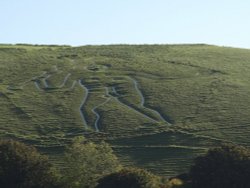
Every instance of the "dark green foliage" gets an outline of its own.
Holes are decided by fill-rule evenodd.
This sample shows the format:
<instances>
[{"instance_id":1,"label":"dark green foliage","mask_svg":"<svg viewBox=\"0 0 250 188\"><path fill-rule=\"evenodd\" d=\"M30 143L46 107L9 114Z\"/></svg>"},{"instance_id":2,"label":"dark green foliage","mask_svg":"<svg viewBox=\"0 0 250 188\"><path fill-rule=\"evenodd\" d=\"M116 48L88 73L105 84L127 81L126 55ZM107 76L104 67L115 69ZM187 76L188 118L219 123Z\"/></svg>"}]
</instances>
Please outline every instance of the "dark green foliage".
<instances>
[{"instance_id":1,"label":"dark green foliage","mask_svg":"<svg viewBox=\"0 0 250 188\"><path fill-rule=\"evenodd\" d=\"M86 188L95 187L97 179L103 176L121 169L121 167L119 163L110 146L104 142L99 144L95 144L86 140L82 137L75 137L73 144L68 147L65 156L65 167L66 167L63 171L64 181L67 188Z\"/></svg>"},{"instance_id":2,"label":"dark green foliage","mask_svg":"<svg viewBox=\"0 0 250 188\"><path fill-rule=\"evenodd\" d=\"M125 168L120 171L106 176L100 179L98 182L99 183L96 188L154 188L163 187L163 185L161 185L160 178L152 174L145 170L136 168Z\"/></svg>"},{"instance_id":3,"label":"dark green foliage","mask_svg":"<svg viewBox=\"0 0 250 188\"><path fill-rule=\"evenodd\" d=\"M194 166L191 169L190 173L192 181L192 188L250 188L250 152L247 148L236 146L228 145L224 145L221 147L209 150L205 156L196 157Z\"/></svg>"},{"instance_id":4,"label":"dark green foliage","mask_svg":"<svg viewBox=\"0 0 250 188\"><path fill-rule=\"evenodd\" d=\"M56 187L56 177L51 165L48 161L47 157L39 154L35 148L16 141L8 140L2 140L0 143L0 187L3 188L49 188Z\"/></svg>"}]
</instances>

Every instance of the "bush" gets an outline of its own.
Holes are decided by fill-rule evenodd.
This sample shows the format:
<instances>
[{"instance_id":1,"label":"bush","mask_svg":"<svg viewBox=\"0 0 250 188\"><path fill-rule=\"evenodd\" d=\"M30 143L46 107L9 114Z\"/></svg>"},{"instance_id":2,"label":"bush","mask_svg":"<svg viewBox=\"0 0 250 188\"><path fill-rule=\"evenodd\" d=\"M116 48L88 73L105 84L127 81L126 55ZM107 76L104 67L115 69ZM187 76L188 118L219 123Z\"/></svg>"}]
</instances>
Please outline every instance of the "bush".
<instances>
[{"instance_id":1,"label":"bush","mask_svg":"<svg viewBox=\"0 0 250 188\"><path fill-rule=\"evenodd\" d=\"M125 168L118 172L113 173L106 176L100 179L96 188L156 188L163 187L161 184L161 179L145 170L136 168Z\"/></svg>"},{"instance_id":2,"label":"bush","mask_svg":"<svg viewBox=\"0 0 250 188\"><path fill-rule=\"evenodd\" d=\"M191 179L192 183L192 188L250 188L250 151L246 148L237 146L227 145L220 146L222 147L209 150L207 154L204 156L199 157L195 159L195 164L191 167L190 174Z\"/></svg>"},{"instance_id":3,"label":"bush","mask_svg":"<svg viewBox=\"0 0 250 188\"><path fill-rule=\"evenodd\" d=\"M66 167L63 171L64 179L65 184L67 188L85 188L95 187L98 179L103 176L116 171L120 170L120 165L117 158L113 153L113 151L109 145L103 142L99 144L94 144L96 143L89 142L82 137L78 137L74 139L73 144L68 147L65 154L65 163Z\"/></svg>"},{"instance_id":4,"label":"bush","mask_svg":"<svg viewBox=\"0 0 250 188\"><path fill-rule=\"evenodd\" d=\"M0 143L0 184L1 188L45 188L56 187L56 177L51 165L48 161L48 158L44 156L39 154L35 148L16 141L10 140L2 140Z\"/></svg>"}]
</instances>

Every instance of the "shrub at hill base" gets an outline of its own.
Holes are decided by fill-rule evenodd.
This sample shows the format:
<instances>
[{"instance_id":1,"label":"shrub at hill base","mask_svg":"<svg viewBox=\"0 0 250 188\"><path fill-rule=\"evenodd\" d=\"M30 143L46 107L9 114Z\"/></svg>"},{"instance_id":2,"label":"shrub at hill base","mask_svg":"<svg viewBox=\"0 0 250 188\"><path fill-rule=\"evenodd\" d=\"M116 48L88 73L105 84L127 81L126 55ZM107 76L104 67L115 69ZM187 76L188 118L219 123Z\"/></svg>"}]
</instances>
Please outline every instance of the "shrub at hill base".
<instances>
[{"instance_id":1,"label":"shrub at hill base","mask_svg":"<svg viewBox=\"0 0 250 188\"><path fill-rule=\"evenodd\" d=\"M99 178L111 173L115 172L121 169L120 163L118 161L117 157L113 154L113 150L108 144L103 142L99 144L96 144L92 142L87 141L84 137L76 137L71 145L67 147L65 155L65 168L62 173L64 177L65 187L70 188L88 188L95 187L96 183Z\"/></svg>"},{"instance_id":2,"label":"shrub at hill base","mask_svg":"<svg viewBox=\"0 0 250 188\"><path fill-rule=\"evenodd\" d=\"M158 177L152 174L145 170L136 168L125 168L118 172L113 173L106 176L100 179L96 188L157 188L164 187L161 183L161 178Z\"/></svg>"},{"instance_id":3,"label":"shrub at hill base","mask_svg":"<svg viewBox=\"0 0 250 188\"><path fill-rule=\"evenodd\" d=\"M35 148L16 141L8 140L1 140L0 143L0 187L3 188L52 188L56 187L56 177L54 172L52 169L51 165L48 161L48 158L44 156L39 154Z\"/></svg>"},{"instance_id":4,"label":"shrub at hill base","mask_svg":"<svg viewBox=\"0 0 250 188\"><path fill-rule=\"evenodd\" d=\"M195 159L195 164L191 168L190 173L192 184L192 188L250 188L250 153L249 149L243 147L228 145L224 145L221 147L209 150L205 156L201 156Z\"/></svg>"}]
</instances>

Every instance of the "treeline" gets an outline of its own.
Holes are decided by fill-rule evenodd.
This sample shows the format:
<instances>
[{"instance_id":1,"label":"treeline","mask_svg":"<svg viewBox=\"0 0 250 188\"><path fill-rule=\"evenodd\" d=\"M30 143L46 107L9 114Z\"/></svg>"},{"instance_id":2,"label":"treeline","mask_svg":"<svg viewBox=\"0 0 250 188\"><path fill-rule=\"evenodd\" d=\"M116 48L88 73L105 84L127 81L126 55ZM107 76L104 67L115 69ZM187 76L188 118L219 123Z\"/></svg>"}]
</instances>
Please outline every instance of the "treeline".
<instances>
[{"instance_id":1,"label":"treeline","mask_svg":"<svg viewBox=\"0 0 250 188\"><path fill-rule=\"evenodd\" d=\"M111 147L107 143L103 142L99 144L92 143L82 137L76 137L73 141L66 149L65 154L63 158L65 166L61 169L57 169L49 162L48 157L39 153L33 146L29 146L14 140L0 140L0 187L3 188L175 188L179 187L184 188L250 188L250 150L244 147L232 145L223 145L219 147L211 149L204 155L196 158L189 171L171 179L167 179L163 177L157 176L145 170L134 167L128 168L122 167L117 158L114 154Z\"/></svg>"},{"instance_id":2,"label":"treeline","mask_svg":"<svg viewBox=\"0 0 250 188\"><path fill-rule=\"evenodd\" d=\"M64 45L50 44L33 44L21 43L17 43L15 44L11 44L9 45L18 46L30 46L33 47L31 46L36 47L72 47L69 45Z\"/></svg>"}]
</instances>

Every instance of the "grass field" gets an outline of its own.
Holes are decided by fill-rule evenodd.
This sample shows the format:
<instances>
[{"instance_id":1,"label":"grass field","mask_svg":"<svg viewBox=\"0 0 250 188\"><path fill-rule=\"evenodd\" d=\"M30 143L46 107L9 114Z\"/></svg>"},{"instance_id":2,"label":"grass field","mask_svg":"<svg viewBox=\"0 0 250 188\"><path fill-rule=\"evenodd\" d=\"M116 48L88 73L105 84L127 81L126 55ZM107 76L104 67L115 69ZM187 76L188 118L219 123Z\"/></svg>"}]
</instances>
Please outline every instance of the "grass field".
<instances>
[{"instance_id":1,"label":"grass field","mask_svg":"<svg viewBox=\"0 0 250 188\"><path fill-rule=\"evenodd\" d=\"M134 165L145 168L161 175L172 176L184 171L188 168L194 157L205 152L208 148L223 142L229 142L249 146L250 142L250 73L250 50L220 47L208 45L130 45L92 46L77 47L63 46L2 45L0 47L0 137L5 138L13 138L36 145L41 151L49 154L59 166L64 144L70 142L75 135L83 135L96 142L104 140L110 143L124 165Z\"/></svg>"}]
</instances>

